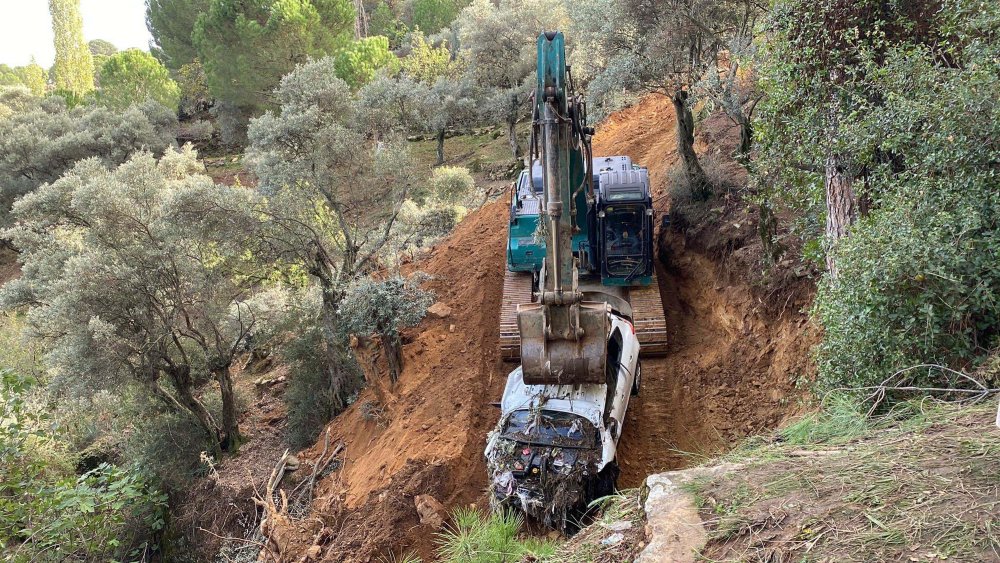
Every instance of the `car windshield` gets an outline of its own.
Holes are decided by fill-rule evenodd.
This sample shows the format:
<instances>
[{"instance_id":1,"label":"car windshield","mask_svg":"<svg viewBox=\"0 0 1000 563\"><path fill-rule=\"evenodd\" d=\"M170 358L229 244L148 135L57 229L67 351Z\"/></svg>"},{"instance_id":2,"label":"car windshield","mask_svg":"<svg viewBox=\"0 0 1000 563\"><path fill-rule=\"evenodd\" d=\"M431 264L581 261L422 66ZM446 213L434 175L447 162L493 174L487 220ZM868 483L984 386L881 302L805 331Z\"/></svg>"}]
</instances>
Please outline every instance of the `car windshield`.
<instances>
[{"instance_id":1,"label":"car windshield","mask_svg":"<svg viewBox=\"0 0 1000 563\"><path fill-rule=\"evenodd\" d=\"M588 420L575 414L546 410L519 410L512 413L505 424L503 436L510 439L535 444L565 447L595 448L598 441L596 428Z\"/></svg>"}]
</instances>

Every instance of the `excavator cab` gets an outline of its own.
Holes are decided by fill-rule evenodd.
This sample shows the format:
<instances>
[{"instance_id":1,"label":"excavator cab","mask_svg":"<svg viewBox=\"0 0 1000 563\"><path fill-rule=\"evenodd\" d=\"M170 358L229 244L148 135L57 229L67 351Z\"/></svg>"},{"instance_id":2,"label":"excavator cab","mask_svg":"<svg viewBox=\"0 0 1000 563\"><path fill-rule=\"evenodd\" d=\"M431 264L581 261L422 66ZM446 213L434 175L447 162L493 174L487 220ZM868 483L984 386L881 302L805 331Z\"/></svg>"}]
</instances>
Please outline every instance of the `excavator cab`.
<instances>
[{"instance_id":1,"label":"excavator cab","mask_svg":"<svg viewBox=\"0 0 1000 563\"><path fill-rule=\"evenodd\" d=\"M599 165L597 186L596 225L597 246L600 259L602 284L613 286L646 286L651 283L653 272L652 256L653 214L647 169L633 164L628 157L610 157L601 162L595 158L595 165Z\"/></svg>"}]
</instances>

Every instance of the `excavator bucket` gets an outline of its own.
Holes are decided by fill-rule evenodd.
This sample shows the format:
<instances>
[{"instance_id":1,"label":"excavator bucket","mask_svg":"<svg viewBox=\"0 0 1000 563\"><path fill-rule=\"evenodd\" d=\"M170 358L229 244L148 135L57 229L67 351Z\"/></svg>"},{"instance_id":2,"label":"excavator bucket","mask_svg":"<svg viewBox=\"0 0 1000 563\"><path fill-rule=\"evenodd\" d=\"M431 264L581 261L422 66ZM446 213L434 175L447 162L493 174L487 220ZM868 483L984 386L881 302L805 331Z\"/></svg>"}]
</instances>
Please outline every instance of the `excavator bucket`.
<instances>
[{"instance_id":1,"label":"excavator bucket","mask_svg":"<svg viewBox=\"0 0 1000 563\"><path fill-rule=\"evenodd\" d=\"M559 385L602 384L606 382L605 365L607 354L607 344L610 328L608 304L601 302L583 302L571 307L559 308L573 315L578 315L578 336L567 338L551 334L551 320L547 315L560 313L540 303L520 304L517 310L517 319L520 337L523 383L530 385Z\"/></svg>"}]
</instances>

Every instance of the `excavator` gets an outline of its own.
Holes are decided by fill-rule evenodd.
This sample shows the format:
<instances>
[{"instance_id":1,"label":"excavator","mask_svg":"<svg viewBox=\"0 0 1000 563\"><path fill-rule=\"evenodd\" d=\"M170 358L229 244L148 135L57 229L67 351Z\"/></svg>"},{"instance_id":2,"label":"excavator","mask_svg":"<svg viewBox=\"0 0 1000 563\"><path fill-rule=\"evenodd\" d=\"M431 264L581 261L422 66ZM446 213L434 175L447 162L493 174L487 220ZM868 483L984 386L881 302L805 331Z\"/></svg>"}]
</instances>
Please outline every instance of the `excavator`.
<instances>
[{"instance_id":1,"label":"excavator","mask_svg":"<svg viewBox=\"0 0 1000 563\"><path fill-rule=\"evenodd\" d=\"M644 356L666 353L667 344L666 324L655 273L653 251L653 210L647 169L636 165L626 156L593 157L590 142L595 130L587 125L585 100L574 91L571 69L566 60L564 35L559 32L545 32L538 38L538 64L528 171L524 170L511 188L506 272L500 322L500 349L503 359L521 362L527 384L603 383L609 309L630 319Z\"/></svg>"},{"instance_id":2,"label":"excavator","mask_svg":"<svg viewBox=\"0 0 1000 563\"><path fill-rule=\"evenodd\" d=\"M666 348L666 327L653 264L653 212L647 171L624 156L593 157L584 101L575 93L562 32L544 32L537 38L538 65L529 166L511 188L509 237L501 323L501 350L506 359L520 359L521 365L509 373L500 403L501 416L484 449L494 509L515 508L550 527L568 531L591 500L612 493L619 473L616 454L630 398L640 393L641 371L640 354L663 353Z\"/></svg>"}]
</instances>

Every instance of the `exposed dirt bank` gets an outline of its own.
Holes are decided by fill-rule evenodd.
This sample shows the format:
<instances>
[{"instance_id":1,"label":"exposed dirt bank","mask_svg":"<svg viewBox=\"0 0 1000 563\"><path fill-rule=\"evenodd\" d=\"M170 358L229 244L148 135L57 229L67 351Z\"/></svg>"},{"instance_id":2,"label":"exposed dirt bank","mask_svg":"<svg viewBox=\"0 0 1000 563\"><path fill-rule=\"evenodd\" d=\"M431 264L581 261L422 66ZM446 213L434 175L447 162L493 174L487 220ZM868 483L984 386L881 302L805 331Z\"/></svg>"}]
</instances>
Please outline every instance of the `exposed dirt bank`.
<instances>
[{"instance_id":1,"label":"exposed dirt bank","mask_svg":"<svg viewBox=\"0 0 1000 563\"><path fill-rule=\"evenodd\" d=\"M429 318L407 336L404 373L384 404L377 404L370 390L329 426L331 440L345 442L343 468L320 480L313 515L288 530L287 560L298 560L312 545L323 561L370 561L376 557L413 551L431 560L435 528L421 523L413 497L431 494L447 508L485 501L485 470L482 458L485 436L499 415L490 403L499 399L505 374L514 367L498 360L498 319L501 300L507 211L504 197L471 214L417 268L435 277L428 285L453 312L444 318ZM753 230L748 225L727 230L692 229L681 224L659 233L660 279L672 336L669 356L644 362L644 389L629 411L620 452L623 486L637 486L648 473L682 466L691 459L681 452L710 453L724 449L745 435L777 426L795 405L794 380L809 373L808 336L800 298L789 298L786 307L764 307L765 301L748 281L724 267L728 256L753 245ZM599 129L594 154L625 154L650 167L661 213L667 210L668 169L675 163L673 115L668 100L651 96L641 104L615 115ZM698 147L721 158L735 140L724 116L715 116L703 125ZM322 442L299 456L306 463L320 454ZM719 232L726 234L722 253L716 250Z\"/></svg>"}]
</instances>

